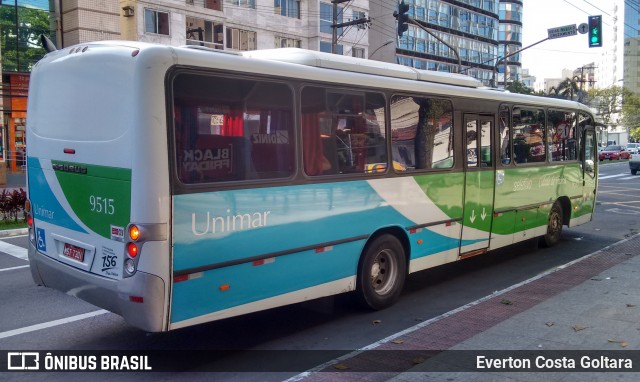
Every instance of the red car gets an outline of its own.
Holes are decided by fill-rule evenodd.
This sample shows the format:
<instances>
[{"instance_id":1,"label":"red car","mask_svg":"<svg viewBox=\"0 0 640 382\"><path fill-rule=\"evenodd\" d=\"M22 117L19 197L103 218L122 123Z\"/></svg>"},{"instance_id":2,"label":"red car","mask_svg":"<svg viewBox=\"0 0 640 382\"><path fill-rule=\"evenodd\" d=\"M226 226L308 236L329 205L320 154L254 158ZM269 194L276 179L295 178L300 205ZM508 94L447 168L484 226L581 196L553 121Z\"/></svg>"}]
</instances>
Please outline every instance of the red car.
<instances>
[{"instance_id":1,"label":"red car","mask_svg":"<svg viewBox=\"0 0 640 382\"><path fill-rule=\"evenodd\" d=\"M613 160L625 159L629 159L631 154L627 151L620 145L610 145L606 147L605 146L604 150L599 153L599 160L601 161L606 159Z\"/></svg>"}]
</instances>

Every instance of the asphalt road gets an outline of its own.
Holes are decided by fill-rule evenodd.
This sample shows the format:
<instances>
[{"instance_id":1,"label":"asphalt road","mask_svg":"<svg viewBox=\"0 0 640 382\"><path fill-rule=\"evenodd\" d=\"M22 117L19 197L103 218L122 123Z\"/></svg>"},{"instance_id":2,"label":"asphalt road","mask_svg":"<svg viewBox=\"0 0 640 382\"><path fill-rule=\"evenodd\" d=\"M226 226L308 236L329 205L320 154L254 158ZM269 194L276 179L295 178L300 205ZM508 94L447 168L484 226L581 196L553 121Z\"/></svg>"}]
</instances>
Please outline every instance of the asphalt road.
<instances>
[{"instance_id":1,"label":"asphalt road","mask_svg":"<svg viewBox=\"0 0 640 382\"><path fill-rule=\"evenodd\" d=\"M160 334L148 334L128 326L120 317L56 291L34 285L25 259L19 258L20 248L26 248L27 236L0 239L0 350L41 350L46 351L69 350L131 350L135 351L168 350L182 351L215 349L224 351L250 370L257 354L241 352L245 350L344 350L359 349L424 321L435 317L590 253L638 232L640 217L640 175L631 177L626 162L601 164L599 189L595 218L591 223L564 231L561 243L552 249L538 249L535 241L529 241L485 255L411 275L400 302L391 308L378 312L364 311L352 304L350 296L346 295L271 310ZM252 373L239 371L235 373L214 374L214 380L259 381L279 381L294 376L295 372L271 373ZM134 374L110 374L110 380L175 380L177 375L152 373ZM46 373L46 380L83 381L88 377L83 373ZM35 379L28 373L0 373L0 380L25 381ZM212 380L212 374L193 372L179 375L180 380ZM45 378L42 373L34 377Z\"/></svg>"}]
</instances>

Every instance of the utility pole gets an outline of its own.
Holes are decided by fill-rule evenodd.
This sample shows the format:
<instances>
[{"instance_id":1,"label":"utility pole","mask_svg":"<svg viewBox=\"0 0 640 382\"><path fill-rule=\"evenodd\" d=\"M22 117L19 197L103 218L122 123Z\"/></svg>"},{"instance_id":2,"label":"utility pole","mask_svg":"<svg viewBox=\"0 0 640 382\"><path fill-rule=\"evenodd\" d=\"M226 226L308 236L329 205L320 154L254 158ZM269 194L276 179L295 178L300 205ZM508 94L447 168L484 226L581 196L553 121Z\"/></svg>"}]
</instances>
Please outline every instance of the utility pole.
<instances>
[{"instance_id":1,"label":"utility pole","mask_svg":"<svg viewBox=\"0 0 640 382\"><path fill-rule=\"evenodd\" d=\"M343 27L352 25L369 24L370 22L370 18L359 19L346 22L338 24L338 4L347 2L352 0L332 0L333 7L332 28L332 44L331 53L336 55L337 43L337 29Z\"/></svg>"}]
</instances>

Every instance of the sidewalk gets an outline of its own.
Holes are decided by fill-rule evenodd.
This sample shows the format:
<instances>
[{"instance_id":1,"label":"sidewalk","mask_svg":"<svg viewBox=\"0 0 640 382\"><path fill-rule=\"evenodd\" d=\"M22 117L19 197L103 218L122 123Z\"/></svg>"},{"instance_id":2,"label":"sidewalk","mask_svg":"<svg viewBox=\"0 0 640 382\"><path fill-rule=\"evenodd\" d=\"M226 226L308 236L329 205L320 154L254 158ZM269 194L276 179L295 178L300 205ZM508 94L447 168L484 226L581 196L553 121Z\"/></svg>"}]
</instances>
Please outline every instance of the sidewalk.
<instances>
[{"instance_id":1,"label":"sidewalk","mask_svg":"<svg viewBox=\"0 0 640 382\"><path fill-rule=\"evenodd\" d=\"M635 381L640 378L640 319L640 235L636 235L585 257L416 326L365 349L324 365L320 368L292 379L307 381L383 381L406 382L441 381L597 381L602 380ZM584 353L599 358L603 356L632 359L634 372L609 371L603 372L579 372L563 366L547 372L533 371L481 371L476 364L478 356L507 358L528 357L533 362L539 354L547 358L560 357L574 354L579 361Z\"/></svg>"}]
</instances>

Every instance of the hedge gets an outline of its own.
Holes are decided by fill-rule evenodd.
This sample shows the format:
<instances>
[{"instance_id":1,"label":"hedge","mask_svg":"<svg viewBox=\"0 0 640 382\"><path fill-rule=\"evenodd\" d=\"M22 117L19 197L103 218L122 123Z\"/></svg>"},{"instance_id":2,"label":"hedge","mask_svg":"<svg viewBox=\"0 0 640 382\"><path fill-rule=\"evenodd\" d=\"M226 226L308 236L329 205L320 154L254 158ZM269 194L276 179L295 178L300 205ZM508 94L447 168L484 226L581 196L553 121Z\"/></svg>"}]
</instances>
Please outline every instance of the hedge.
<instances>
[{"instance_id":1,"label":"hedge","mask_svg":"<svg viewBox=\"0 0 640 382\"><path fill-rule=\"evenodd\" d=\"M26 219L26 213L24 210L25 203L27 199L27 192L21 188L18 190L10 190L4 189L0 194L0 214L2 221L7 222L12 221L16 222Z\"/></svg>"}]
</instances>

